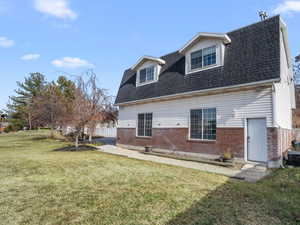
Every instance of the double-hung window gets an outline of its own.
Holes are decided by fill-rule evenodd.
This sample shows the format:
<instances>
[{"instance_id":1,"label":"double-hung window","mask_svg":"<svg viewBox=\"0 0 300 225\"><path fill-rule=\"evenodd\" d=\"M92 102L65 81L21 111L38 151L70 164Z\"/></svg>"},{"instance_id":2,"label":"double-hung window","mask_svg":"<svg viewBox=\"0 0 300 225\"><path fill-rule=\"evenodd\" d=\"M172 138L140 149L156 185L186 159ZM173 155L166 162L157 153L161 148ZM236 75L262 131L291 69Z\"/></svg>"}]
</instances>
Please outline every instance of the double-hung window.
<instances>
[{"instance_id":1,"label":"double-hung window","mask_svg":"<svg viewBox=\"0 0 300 225\"><path fill-rule=\"evenodd\" d=\"M216 46L210 46L212 47L204 48L202 49L191 53L191 70L198 69L199 69L213 65L217 64L216 63Z\"/></svg>"},{"instance_id":2,"label":"double-hung window","mask_svg":"<svg viewBox=\"0 0 300 225\"><path fill-rule=\"evenodd\" d=\"M137 135L143 137L151 137L152 135L152 113L142 113L138 114L138 128Z\"/></svg>"},{"instance_id":3,"label":"double-hung window","mask_svg":"<svg viewBox=\"0 0 300 225\"><path fill-rule=\"evenodd\" d=\"M154 70L155 70L154 66L151 66L140 70L139 73L139 83L144 83L154 81Z\"/></svg>"},{"instance_id":4,"label":"double-hung window","mask_svg":"<svg viewBox=\"0 0 300 225\"><path fill-rule=\"evenodd\" d=\"M206 109L199 109L191 110L190 113L190 138L192 139L207 140L216 140L216 109L214 108L210 108Z\"/></svg>"}]
</instances>

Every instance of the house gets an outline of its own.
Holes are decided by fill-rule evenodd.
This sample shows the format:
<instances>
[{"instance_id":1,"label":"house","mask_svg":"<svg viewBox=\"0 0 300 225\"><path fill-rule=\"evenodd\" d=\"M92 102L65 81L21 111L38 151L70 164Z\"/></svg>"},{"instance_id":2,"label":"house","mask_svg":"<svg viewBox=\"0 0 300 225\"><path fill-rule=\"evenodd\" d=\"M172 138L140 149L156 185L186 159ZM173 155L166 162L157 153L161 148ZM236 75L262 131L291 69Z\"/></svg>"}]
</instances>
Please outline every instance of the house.
<instances>
[{"instance_id":1,"label":"house","mask_svg":"<svg viewBox=\"0 0 300 225\"><path fill-rule=\"evenodd\" d=\"M8 127L9 123L5 121L0 121L0 133L3 133L6 127Z\"/></svg>"},{"instance_id":2,"label":"house","mask_svg":"<svg viewBox=\"0 0 300 225\"><path fill-rule=\"evenodd\" d=\"M9 124L7 121L7 115L5 114L0 114L0 133L3 133L5 129Z\"/></svg>"},{"instance_id":3,"label":"house","mask_svg":"<svg viewBox=\"0 0 300 225\"><path fill-rule=\"evenodd\" d=\"M282 155L289 147L293 137L292 124L292 109L295 108L294 87L290 52L288 42L287 27L279 15L260 22L225 33L199 33L177 51L160 57L145 56L138 60L136 64L124 72L115 103L119 108L119 117L117 133L117 144L130 149L141 149L145 146L151 146L155 149L162 151L190 155L197 155L210 158L217 157L225 152L231 152L239 160L246 162L255 162L264 163L271 167L280 167Z\"/></svg>"}]
</instances>

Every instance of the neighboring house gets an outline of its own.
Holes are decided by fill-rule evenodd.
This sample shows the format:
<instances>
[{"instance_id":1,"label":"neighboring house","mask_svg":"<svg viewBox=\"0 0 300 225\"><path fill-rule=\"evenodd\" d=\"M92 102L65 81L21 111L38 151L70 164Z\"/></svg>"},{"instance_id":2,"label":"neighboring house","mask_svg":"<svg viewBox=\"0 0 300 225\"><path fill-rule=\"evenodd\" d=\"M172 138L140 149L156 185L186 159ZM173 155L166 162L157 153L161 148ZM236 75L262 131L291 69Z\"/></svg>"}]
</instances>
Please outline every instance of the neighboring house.
<instances>
[{"instance_id":1,"label":"neighboring house","mask_svg":"<svg viewBox=\"0 0 300 225\"><path fill-rule=\"evenodd\" d=\"M115 103L119 108L119 115L117 135L117 144L129 148L141 148L148 145L160 150L172 150L178 153L212 157L216 157L225 152L232 152L239 160L267 163L269 167L280 167L282 155L289 147L293 137L292 126L292 110L295 106L294 89L290 51L288 45L287 28L279 15L263 21L226 33L199 33L179 50L158 58L154 57L144 56L133 66L124 73Z\"/></svg>"},{"instance_id":2,"label":"neighboring house","mask_svg":"<svg viewBox=\"0 0 300 225\"><path fill-rule=\"evenodd\" d=\"M0 122L0 133L3 133L5 129L9 124L8 122Z\"/></svg>"},{"instance_id":3,"label":"neighboring house","mask_svg":"<svg viewBox=\"0 0 300 225\"><path fill-rule=\"evenodd\" d=\"M296 109L293 110L293 127L296 128L300 128L300 85L296 85L295 88L295 97L296 105Z\"/></svg>"},{"instance_id":4,"label":"neighboring house","mask_svg":"<svg viewBox=\"0 0 300 225\"><path fill-rule=\"evenodd\" d=\"M10 124L7 122L7 115L5 114L0 114L0 133L4 132L5 128Z\"/></svg>"}]
</instances>

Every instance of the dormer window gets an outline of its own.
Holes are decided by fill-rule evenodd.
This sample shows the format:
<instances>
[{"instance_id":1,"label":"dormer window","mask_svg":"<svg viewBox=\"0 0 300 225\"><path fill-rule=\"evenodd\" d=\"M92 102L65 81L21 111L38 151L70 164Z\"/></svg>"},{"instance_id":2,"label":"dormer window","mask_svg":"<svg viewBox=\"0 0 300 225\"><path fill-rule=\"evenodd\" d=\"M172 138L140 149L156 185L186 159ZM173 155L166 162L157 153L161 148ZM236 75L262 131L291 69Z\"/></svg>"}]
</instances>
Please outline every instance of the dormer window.
<instances>
[{"instance_id":1,"label":"dormer window","mask_svg":"<svg viewBox=\"0 0 300 225\"><path fill-rule=\"evenodd\" d=\"M209 69L220 66L224 65L224 59L225 55L226 45L231 43L231 39L226 34L208 33L199 33L182 48L178 51L185 56L185 74L195 73L196 72Z\"/></svg>"},{"instance_id":2,"label":"dormer window","mask_svg":"<svg viewBox=\"0 0 300 225\"><path fill-rule=\"evenodd\" d=\"M139 83L142 84L148 82L154 81L154 75L155 67L153 66L151 66L140 70L139 73Z\"/></svg>"},{"instance_id":3,"label":"dormer window","mask_svg":"<svg viewBox=\"0 0 300 225\"><path fill-rule=\"evenodd\" d=\"M140 86L152 83L158 81L160 72L162 67L166 62L162 59L149 56L145 56L141 58L140 58L136 64L131 68L134 71L136 71L136 86Z\"/></svg>"},{"instance_id":4,"label":"dormer window","mask_svg":"<svg viewBox=\"0 0 300 225\"><path fill-rule=\"evenodd\" d=\"M191 53L191 70L204 68L205 67L211 66L216 64L216 46L212 46L210 47L204 48L197 51Z\"/></svg>"}]
</instances>

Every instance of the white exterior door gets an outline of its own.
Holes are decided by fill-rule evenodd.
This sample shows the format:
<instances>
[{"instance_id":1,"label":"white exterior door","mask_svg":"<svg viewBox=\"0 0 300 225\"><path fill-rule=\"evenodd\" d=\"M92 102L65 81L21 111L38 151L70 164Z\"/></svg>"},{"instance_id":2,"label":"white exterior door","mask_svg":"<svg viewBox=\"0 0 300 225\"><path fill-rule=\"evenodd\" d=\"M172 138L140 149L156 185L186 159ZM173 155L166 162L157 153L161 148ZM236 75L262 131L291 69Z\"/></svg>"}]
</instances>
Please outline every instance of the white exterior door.
<instances>
[{"instance_id":1,"label":"white exterior door","mask_svg":"<svg viewBox=\"0 0 300 225\"><path fill-rule=\"evenodd\" d=\"M267 162L267 136L266 119L248 119L247 122L247 157L249 161L263 162Z\"/></svg>"}]
</instances>

